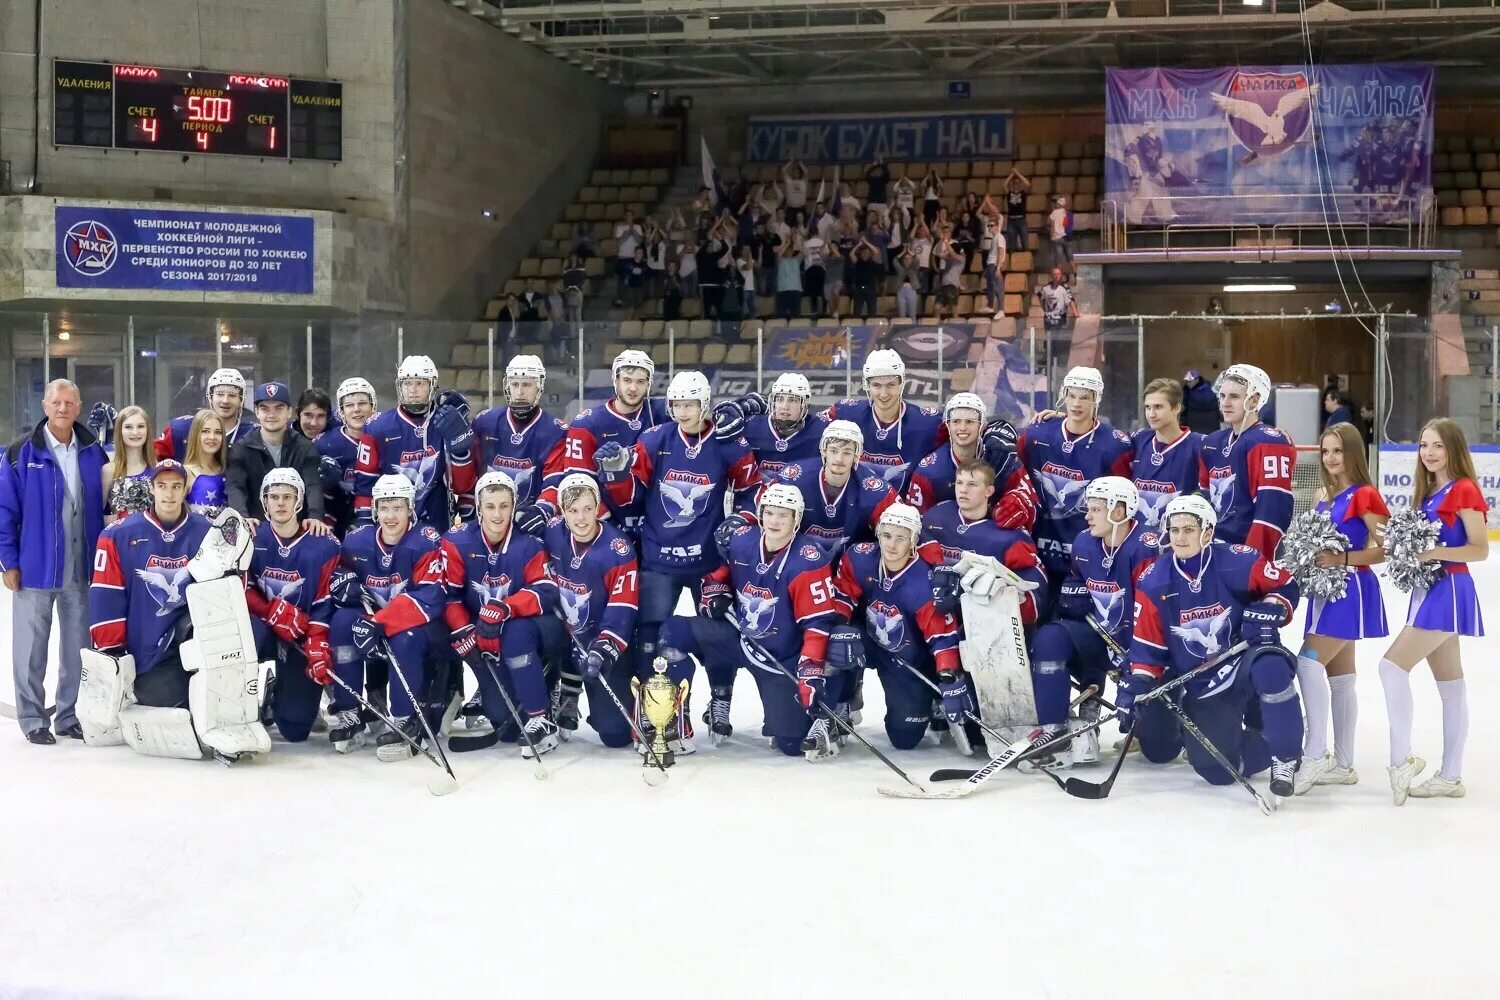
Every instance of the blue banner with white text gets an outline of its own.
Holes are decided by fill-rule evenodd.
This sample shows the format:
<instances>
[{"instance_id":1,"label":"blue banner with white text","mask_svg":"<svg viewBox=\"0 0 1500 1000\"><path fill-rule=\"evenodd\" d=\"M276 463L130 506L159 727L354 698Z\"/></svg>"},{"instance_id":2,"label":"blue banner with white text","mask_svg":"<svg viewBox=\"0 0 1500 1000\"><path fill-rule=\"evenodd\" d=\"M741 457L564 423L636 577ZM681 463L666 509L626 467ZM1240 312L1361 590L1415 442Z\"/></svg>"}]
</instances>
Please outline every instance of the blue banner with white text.
<instances>
[{"instance_id":1,"label":"blue banner with white text","mask_svg":"<svg viewBox=\"0 0 1500 1000\"><path fill-rule=\"evenodd\" d=\"M847 116L820 115L751 117L748 123L746 161L752 163L778 163L800 158L805 163L870 163L878 156L888 161L938 161L1004 158L1013 154L1013 119L1011 111L977 111L964 113L898 114Z\"/></svg>"}]
</instances>

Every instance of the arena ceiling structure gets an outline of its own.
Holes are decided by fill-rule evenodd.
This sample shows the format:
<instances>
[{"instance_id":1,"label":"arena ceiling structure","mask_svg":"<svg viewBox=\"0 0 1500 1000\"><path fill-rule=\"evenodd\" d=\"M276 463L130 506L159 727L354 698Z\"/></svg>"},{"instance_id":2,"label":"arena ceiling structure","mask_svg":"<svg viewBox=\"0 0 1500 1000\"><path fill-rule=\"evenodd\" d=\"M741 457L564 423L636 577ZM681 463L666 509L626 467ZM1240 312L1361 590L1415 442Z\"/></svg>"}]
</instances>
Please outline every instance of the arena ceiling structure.
<instances>
[{"instance_id":1,"label":"arena ceiling structure","mask_svg":"<svg viewBox=\"0 0 1500 1000\"><path fill-rule=\"evenodd\" d=\"M538 47L615 83L640 87L725 87L956 78L1074 76L1090 80L1106 66L1266 64L1297 62L1423 61L1466 71L1448 77L1461 87L1483 87L1495 80L1493 52L1500 41L1500 8L1494 0L1257 0L1013 0L1009 2L939 3L911 0L449 0L453 4Z\"/></svg>"}]
</instances>

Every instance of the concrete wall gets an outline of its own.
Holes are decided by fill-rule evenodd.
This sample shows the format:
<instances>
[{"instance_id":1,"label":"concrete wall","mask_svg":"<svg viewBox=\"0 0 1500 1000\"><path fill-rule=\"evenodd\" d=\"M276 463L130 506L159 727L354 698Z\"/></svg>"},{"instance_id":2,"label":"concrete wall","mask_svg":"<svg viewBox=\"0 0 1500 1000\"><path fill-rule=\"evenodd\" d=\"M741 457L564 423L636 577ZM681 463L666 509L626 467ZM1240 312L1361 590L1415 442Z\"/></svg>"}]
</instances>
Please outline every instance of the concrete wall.
<instances>
[{"instance_id":1,"label":"concrete wall","mask_svg":"<svg viewBox=\"0 0 1500 1000\"><path fill-rule=\"evenodd\" d=\"M409 314L416 317L472 318L485 297L495 294L586 181L597 154L605 118L620 107L621 94L603 82L446 4L415 1L407 6L407 178L411 270Z\"/></svg>"}]
</instances>

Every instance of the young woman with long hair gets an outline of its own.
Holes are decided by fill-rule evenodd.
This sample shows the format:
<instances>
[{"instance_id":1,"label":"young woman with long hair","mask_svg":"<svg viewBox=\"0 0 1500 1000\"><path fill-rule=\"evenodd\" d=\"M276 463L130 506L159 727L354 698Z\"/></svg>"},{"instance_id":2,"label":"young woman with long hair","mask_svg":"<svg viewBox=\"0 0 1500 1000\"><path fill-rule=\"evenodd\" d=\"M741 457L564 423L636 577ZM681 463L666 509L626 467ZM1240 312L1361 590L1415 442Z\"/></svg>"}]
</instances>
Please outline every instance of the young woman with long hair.
<instances>
[{"instance_id":1,"label":"young woman with long hair","mask_svg":"<svg viewBox=\"0 0 1500 1000\"><path fill-rule=\"evenodd\" d=\"M1433 585L1412 592L1407 621L1379 663L1390 726L1390 780L1395 803L1402 806L1408 797L1462 797L1466 792L1460 776L1469 716L1459 637L1484 635L1476 589L1467 564L1488 558L1487 504L1477 482L1472 461L1461 427L1450 418L1430 419L1420 434L1412 503L1429 519L1439 522L1438 546L1418 556L1422 561L1438 561L1443 572ZM1409 672L1425 658L1433 673L1442 705L1443 727L1443 760L1436 774L1415 788L1411 785L1426 763L1411 753L1413 706Z\"/></svg>"},{"instance_id":2,"label":"young woman with long hair","mask_svg":"<svg viewBox=\"0 0 1500 1000\"><path fill-rule=\"evenodd\" d=\"M154 436L150 417L142 407L131 405L118 412L114 426L114 453L111 463L103 471L103 490L107 499L106 522L110 523L119 518L149 506L149 475L154 459L152 444ZM135 485L133 479L145 484L145 490Z\"/></svg>"},{"instance_id":3,"label":"young woman with long hair","mask_svg":"<svg viewBox=\"0 0 1500 1000\"><path fill-rule=\"evenodd\" d=\"M213 411L204 409L196 412L190 428L184 465L188 473L187 503L193 512L213 514L227 502L224 475L228 458L228 445L221 420Z\"/></svg>"}]
</instances>

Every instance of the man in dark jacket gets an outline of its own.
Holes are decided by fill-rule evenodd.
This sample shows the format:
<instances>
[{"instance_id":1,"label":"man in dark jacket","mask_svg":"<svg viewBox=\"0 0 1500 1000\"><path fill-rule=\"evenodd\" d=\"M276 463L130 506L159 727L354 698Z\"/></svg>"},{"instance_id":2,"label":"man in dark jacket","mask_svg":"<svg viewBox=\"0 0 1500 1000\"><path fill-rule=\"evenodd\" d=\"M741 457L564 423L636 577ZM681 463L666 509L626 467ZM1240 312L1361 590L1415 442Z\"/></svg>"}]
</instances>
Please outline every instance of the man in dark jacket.
<instances>
[{"instance_id":1,"label":"man in dark jacket","mask_svg":"<svg viewBox=\"0 0 1500 1000\"><path fill-rule=\"evenodd\" d=\"M109 460L95 436L80 423L81 401L77 385L61 378L47 385L42 404L46 419L29 435L11 444L0 461L0 568L6 588L12 592L13 620L12 657L19 726L30 742L43 746L57 742L46 718L44 686L54 603L59 617L59 662L55 723L57 736L83 739L74 711L81 675L80 651L88 642L88 586L98 537L103 528L104 504L101 472Z\"/></svg>"},{"instance_id":2,"label":"man in dark jacket","mask_svg":"<svg viewBox=\"0 0 1500 1000\"><path fill-rule=\"evenodd\" d=\"M1205 379L1198 370L1194 369L1186 373L1183 380L1184 392L1184 421L1190 430L1205 434L1212 433L1221 427L1221 417L1217 397L1211 382Z\"/></svg>"},{"instance_id":3,"label":"man in dark jacket","mask_svg":"<svg viewBox=\"0 0 1500 1000\"><path fill-rule=\"evenodd\" d=\"M226 476L228 506L257 524L265 517L260 496L261 484L267 472L276 467L293 468L302 476L305 486L304 526L310 534L324 535L330 532L323 520L323 494L320 476L320 458L316 447L303 436L288 432L293 413L290 394L285 384L273 382L259 385L255 393L255 411L259 426L239 438L231 448Z\"/></svg>"}]
</instances>

